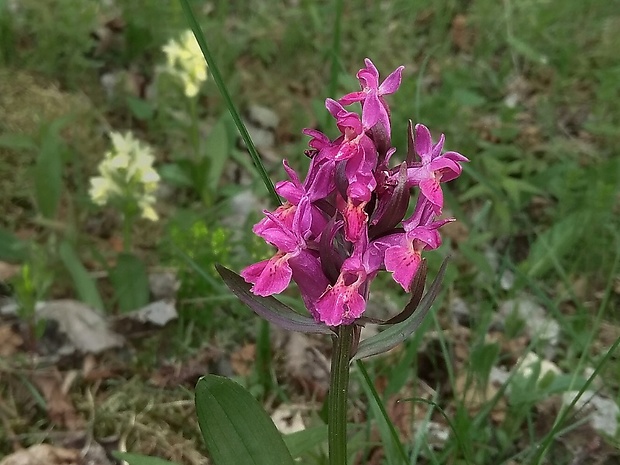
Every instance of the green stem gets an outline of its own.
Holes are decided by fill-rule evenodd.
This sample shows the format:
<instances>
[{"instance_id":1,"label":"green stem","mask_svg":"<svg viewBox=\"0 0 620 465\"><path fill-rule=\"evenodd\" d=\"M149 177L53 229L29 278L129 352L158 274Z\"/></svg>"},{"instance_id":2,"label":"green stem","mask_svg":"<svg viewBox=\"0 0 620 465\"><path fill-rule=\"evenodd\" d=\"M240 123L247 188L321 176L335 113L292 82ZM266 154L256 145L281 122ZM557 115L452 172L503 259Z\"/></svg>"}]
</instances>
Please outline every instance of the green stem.
<instances>
[{"instance_id":1,"label":"green stem","mask_svg":"<svg viewBox=\"0 0 620 465\"><path fill-rule=\"evenodd\" d=\"M123 235L123 251L129 253L132 249L132 242L133 216L126 212L123 216L123 229L122 227Z\"/></svg>"},{"instance_id":2,"label":"green stem","mask_svg":"<svg viewBox=\"0 0 620 465\"><path fill-rule=\"evenodd\" d=\"M189 108L191 121L190 132L190 139L192 144L193 156L194 163L198 163L200 158L200 140L198 120L197 109L197 97L193 97L188 99Z\"/></svg>"},{"instance_id":3,"label":"green stem","mask_svg":"<svg viewBox=\"0 0 620 465\"><path fill-rule=\"evenodd\" d=\"M354 325L342 325L337 328L337 336L333 338L333 349L331 367L331 375L328 405L328 433L329 455L329 465L346 465L347 459L347 440L346 436L347 414L347 405L349 374L349 365L351 354L354 329Z\"/></svg>"}]
</instances>

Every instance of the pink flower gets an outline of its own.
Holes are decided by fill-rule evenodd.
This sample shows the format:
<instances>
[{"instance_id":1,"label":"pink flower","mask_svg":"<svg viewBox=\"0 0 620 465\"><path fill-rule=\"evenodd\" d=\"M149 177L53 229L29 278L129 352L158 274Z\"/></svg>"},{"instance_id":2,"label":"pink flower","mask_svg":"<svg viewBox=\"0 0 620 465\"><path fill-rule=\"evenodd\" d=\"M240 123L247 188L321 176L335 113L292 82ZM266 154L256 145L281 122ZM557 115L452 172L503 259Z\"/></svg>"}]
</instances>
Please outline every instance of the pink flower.
<instances>
[{"instance_id":1,"label":"pink flower","mask_svg":"<svg viewBox=\"0 0 620 465\"><path fill-rule=\"evenodd\" d=\"M255 295L266 296L280 293L288 286L293 275L293 271L289 262L303 253L306 248L305 237L311 228L312 215L309 203L306 198L302 198L294 213L292 225L288 225L274 214L265 211L265 215L271 222L259 222L254 229L255 233L277 248L276 254L270 259L262 261L247 267L241 272L241 276L248 282L254 285L251 290Z\"/></svg>"},{"instance_id":2,"label":"pink flower","mask_svg":"<svg viewBox=\"0 0 620 465\"><path fill-rule=\"evenodd\" d=\"M362 90L357 92L350 93L342 97L339 101L342 105L349 105L355 102L362 102L362 123L365 128L370 128L379 122L387 133L389 139L390 132L389 111L388 107L383 98L384 95L392 94L400 87L404 66L400 66L394 71L379 85L379 73L370 59L366 58L365 61L366 67L360 70L357 75Z\"/></svg>"},{"instance_id":3,"label":"pink flower","mask_svg":"<svg viewBox=\"0 0 620 465\"><path fill-rule=\"evenodd\" d=\"M369 282L375 275L378 268L373 268L365 254L367 250L368 240L367 235L363 234L360 240L354 244L353 254L343 262L339 275L334 285L329 285L316 304L316 310L319 316L319 320L329 326L337 326L343 324L350 324L362 315L366 307L366 300L364 296L367 294Z\"/></svg>"},{"instance_id":4,"label":"pink flower","mask_svg":"<svg viewBox=\"0 0 620 465\"><path fill-rule=\"evenodd\" d=\"M246 267L240 275L251 285L250 292L260 296L269 296L283 292L293 280L298 287L305 305L316 321L331 326L355 323L365 312L370 283L381 270L385 270L408 292L421 265L423 251L439 248L441 241L439 228L452 219L436 220L443 207L443 195L440 184L461 175L461 163L469 160L457 152L443 152L444 135L433 145L429 130L423 125L415 125L415 135L411 135L407 160L391 169L388 162L396 149L391 146L390 112L384 96L395 92L400 85L403 67L399 67L380 84L378 71L370 60L366 58L364 67L357 74L362 90L345 95L339 101L327 99L324 105L335 119L340 135L333 140L315 129L306 129L303 133L311 137L306 154L311 161L304 181L284 160L284 168L290 179L276 183L276 191L286 201L255 225L253 231L277 249L272 258ZM411 188L420 188L416 207L412 216L405 219L411 195ZM363 106L361 114L346 110L343 106L358 102Z\"/></svg>"},{"instance_id":5,"label":"pink flower","mask_svg":"<svg viewBox=\"0 0 620 465\"><path fill-rule=\"evenodd\" d=\"M395 244L386 248L385 253L385 267L387 271L391 272L394 280L402 286L405 291L410 291L410 286L421 262L421 254L423 250L430 250L438 248L441 244L441 238L438 231L439 228L454 219L448 219L437 221L433 221L433 206L425 197L420 196L413 215L408 220L403 221L404 233L394 235L390 238L383 238L384 242Z\"/></svg>"},{"instance_id":6,"label":"pink flower","mask_svg":"<svg viewBox=\"0 0 620 465\"><path fill-rule=\"evenodd\" d=\"M408 184L412 186L418 185L422 193L434 206L435 214L441 214L443 206L443 194L440 183L452 180L459 176L462 170L460 163L469 161L466 157L456 152L451 151L441 154L445 138L442 133L437 144L433 145L430 132L427 127L418 123L415 127L415 152L421 157L421 162L416 162L407 169Z\"/></svg>"}]
</instances>

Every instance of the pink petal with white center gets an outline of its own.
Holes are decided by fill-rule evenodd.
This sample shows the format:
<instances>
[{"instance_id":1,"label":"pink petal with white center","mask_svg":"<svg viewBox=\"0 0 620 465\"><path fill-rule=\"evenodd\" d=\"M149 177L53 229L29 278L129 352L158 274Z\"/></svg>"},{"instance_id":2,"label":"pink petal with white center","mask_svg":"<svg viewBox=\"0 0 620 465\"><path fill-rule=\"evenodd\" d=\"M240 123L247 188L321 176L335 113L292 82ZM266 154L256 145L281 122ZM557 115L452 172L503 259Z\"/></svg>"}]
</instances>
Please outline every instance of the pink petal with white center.
<instances>
[{"instance_id":1,"label":"pink petal with white center","mask_svg":"<svg viewBox=\"0 0 620 465\"><path fill-rule=\"evenodd\" d=\"M363 202L358 205L354 205L349 201L346 206L343 215L345 222L345 229L344 233L346 241L357 242L365 228L367 227L368 215L364 209L366 202Z\"/></svg>"},{"instance_id":2,"label":"pink petal with white center","mask_svg":"<svg viewBox=\"0 0 620 465\"><path fill-rule=\"evenodd\" d=\"M389 248L385 251L385 266L387 271L391 272L394 280L402 286L405 291L409 292L411 283L419 267L421 260L420 254L414 250L413 245L409 243L407 244Z\"/></svg>"},{"instance_id":3,"label":"pink petal with white center","mask_svg":"<svg viewBox=\"0 0 620 465\"><path fill-rule=\"evenodd\" d=\"M241 272L241 276L248 282L254 284L250 291L256 295L263 296L267 296L281 293L289 285L292 275L292 271L288 263L288 258L286 254L279 253L270 259L248 266Z\"/></svg>"},{"instance_id":4,"label":"pink petal with white center","mask_svg":"<svg viewBox=\"0 0 620 465\"><path fill-rule=\"evenodd\" d=\"M316 309L318 313L320 321L329 326L337 326L343 324L348 324L362 315L366 307L366 303L362 296L357 292L357 288L354 288L337 283L334 287L330 287L321 297L316 304Z\"/></svg>"},{"instance_id":5,"label":"pink petal with white center","mask_svg":"<svg viewBox=\"0 0 620 465\"><path fill-rule=\"evenodd\" d=\"M433 210L437 214L441 214L443 206L443 193L440 184L433 178L429 179L423 179L419 184L420 189L422 193L434 206Z\"/></svg>"}]
</instances>

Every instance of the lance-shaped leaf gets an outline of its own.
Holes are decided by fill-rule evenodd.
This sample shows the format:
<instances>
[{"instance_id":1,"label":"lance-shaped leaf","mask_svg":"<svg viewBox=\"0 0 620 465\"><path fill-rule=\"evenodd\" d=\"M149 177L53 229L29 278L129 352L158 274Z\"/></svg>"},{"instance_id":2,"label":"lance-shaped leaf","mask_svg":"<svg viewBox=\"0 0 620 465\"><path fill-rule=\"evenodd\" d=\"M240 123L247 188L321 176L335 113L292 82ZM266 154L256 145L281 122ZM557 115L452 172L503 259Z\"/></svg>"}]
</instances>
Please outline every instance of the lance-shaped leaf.
<instances>
[{"instance_id":1,"label":"lance-shaped leaf","mask_svg":"<svg viewBox=\"0 0 620 465\"><path fill-rule=\"evenodd\" d=\"M423 259L415 276L411 285L411 298L409 302L402 311L390 319L384 320L367 317L362 317L356 321L367 323L385 325L391 325L403 322L412 315L417 308L422 298L424 290L427 274L427 267L426 260Z\"/></svg>"},{"instance_id":2,"label":"lance-shaped leaf","mask_svg":"<svg viewBox=\"0 0 620 465\"><path fill-rule=\"evenodd\" d=\"M213 375L207 375L199 380L196 386L196 411L201 431L212 461L216 465L294 465L294 461L274 423L258 402L245 388L229 379Z\"/></svg>"},{"instance_id":3,"label":"lance-shaped leaf","mask_svg":"<svg viewBox=\"0 0 620 465\"><path fill-rule=\"evenodd\" d=\"M220 265L216 265L216 269L228 287L241 301L247 305L257 314L268 321L286 330L296 331L306 333L334 334L328 326L318 323L312 318L301 315L283 303L272 297L263 297L254 295L250 290L251 286L240 276L234 272Z\"/></svg>"},{"instance_id":4,"label":"lance-shaped leaf","mask_svg":"<svg viewBox=\"0 0 620 465\"><path fill-rule=\"evenodd\" d=\"M410 315L406 320L391 326L387 329L376 335L361 342L352 360L357 360L388 351L404 341L419 327L430 309L439 292L447 264L447 258L443 263L436 277L430 286L428 291L421 300L417 310Z\"/></svg>"}]
</instances>

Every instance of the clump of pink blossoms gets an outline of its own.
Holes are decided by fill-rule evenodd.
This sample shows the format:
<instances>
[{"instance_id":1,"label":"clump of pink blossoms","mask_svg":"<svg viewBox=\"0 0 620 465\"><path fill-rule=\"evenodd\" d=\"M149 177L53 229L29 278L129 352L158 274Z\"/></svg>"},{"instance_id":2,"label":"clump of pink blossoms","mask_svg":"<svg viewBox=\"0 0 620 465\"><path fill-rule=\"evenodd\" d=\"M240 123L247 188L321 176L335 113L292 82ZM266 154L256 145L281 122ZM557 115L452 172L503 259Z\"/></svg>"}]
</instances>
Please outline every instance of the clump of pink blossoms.
<instances>
[{"instance_id":1,"label":"clump of pink blossoms","mask_svg":"<svg viewBox=\"0 0 620 465\"><path fill-rule=\"evenodd\" d=\"M439 219L443 206L442 182L448 182L459 176L462 170L461 163L469 160L453 150L443 153L444 135L434 144L429 130L423 124L409 125L409 146L406 160L391 168L389 162L396 149L391 146L390 110L384 96L395 92L400 86L403 67L399 67L380 84L378 71L370 59L365 59L365 67L356 74L362 90L345 95L337 101L327 98L326 107L335 120L341 135L333 141L317 130L305 129L303 133L311 137L306 154L312 159L304 182L284 160L289 180L279 182L275 189L286 202L273 212L265 211L265 218L254 226L253 232L278 249L273 257L247 267L240 273L246 282L253 284L251 292L259 297L282 293L292 280L297 283L306 306L316 321L331 326L352 324L364 314L371 282L381 270L391 273L393 279L408 293L422 263L422 251L436 249L442 244L438 228L454 219ZM413 215L405 218L411 196L411 189L418 187L419 192ZM360 115L344 107L359 101L363 110Z\"/></svg>"}]
</instances>

